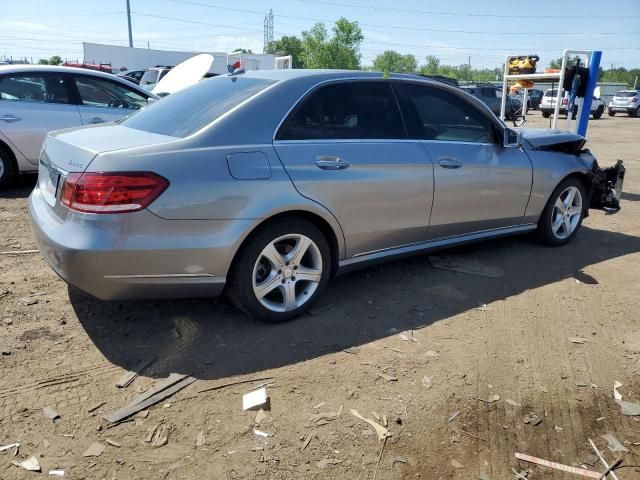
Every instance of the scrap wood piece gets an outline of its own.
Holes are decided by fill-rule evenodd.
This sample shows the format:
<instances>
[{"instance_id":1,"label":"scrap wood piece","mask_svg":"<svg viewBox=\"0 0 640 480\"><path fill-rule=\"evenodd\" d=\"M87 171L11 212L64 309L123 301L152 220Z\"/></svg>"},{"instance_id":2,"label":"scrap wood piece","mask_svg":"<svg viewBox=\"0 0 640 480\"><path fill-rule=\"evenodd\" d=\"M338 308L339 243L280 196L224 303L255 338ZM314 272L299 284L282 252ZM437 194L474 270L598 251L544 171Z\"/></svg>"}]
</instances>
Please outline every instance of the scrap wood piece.
<instances>
[{"instance_id":1,"label":"scrap wood piece","mask_svg":"<svg viewBox=\"0 0 640 480\"><path fill-rule=\"evenodd\" d=\"M373 427L377 434L380 441L384 440L388 437L392 436L390 432L384 427L380 425L374 421L368 418L363 417L358 411L354 409L350 409L350 413L357 418L362 421L363 421Z\"/></svg>"},{"instance_id":2,"label":"scrap wood piece","mask_svg":"<svg viewBox=\"0 0 640 480\"><path fill-rule=\"evenodd\" d=\"M603 456L596 446L592 439L589 438L588 440L591 446L602 463L605 467L606 469L610 469L608 464L605 460ZM615 472L611 471L609 474L613 480L619 480Z\"/></svg>"},{"instance_id":3,"label":"scrap wood piece","mask_svg":"<svg viewBox=\"0 0 640 480\"><path fill-rule=\"evenodd\" d=\"M459 256L455 257L450 255L430 255L428 258L429 262L436 268L455 271L457 272L496 278L502 277L504 274L503 270L497 267L487 267L477 260L466 258Z\"/></svg>"},{"instance_id":4,"label":"scrap wood piece","mask_svg":"<svg viewBox=\"0 0 640 480\"><path fill-rule=\"evenodd\" d=\"M109 414L103 416L104 419L111 423L116 423L167 398L196 381L196 379L182 374L171 374L167 379L141 396L139 396L127 405Z\"/></svg>"},{"instance_id":5,"label":"scrap wood piece","mask_svg":"<svg viewBox=\"0 0 640 480\"><path fill-rule=\"evenodd\" d=\"M376 465L374 473L373 478L372 480L376 480L377 475L380 463L381 463L382 458L385 446L386 446L387 438L389 437L385 437L379 455Z\"/></svg>"},{"instance_id":6,"label":"scrap wood piece","mask_svg":"<svg viewBox=\"0 0 640 480\"><path fill-rule=\"evenodd\" d=\"M107 446L99 442L94 442L87 448L83 454L84 457L90 457L99 456L103 453Z\"/></svg>"},{"instance_id":7,"label":"scrap wood piece","mask_svg":"<svg viewBox=\"0 0 640 480\"><path fill-rule=\"evenodd\" d=\"M568 337L568 340L573 343L576 344L583 344L589 340L583 337Z\"/></svg>"},{"instance_id":8,"label":"scrap wood piece","mask_svg":"<svg viewBox=\"0 0 640 480\"><path fill-rule=\"evenodd\" d=\"M631 453L616 437L611 434L607 433L607 434L600 436L607 441L609 450L613 452L620 452Z\"/></svg>"},{"instance_id":9,"label":"scrap wood piece","mask_svg":"<svg viewBox=\"0 0 640 480\"><path fill-rule=\"evenodd\" d=\"M29 254L33 254L38 253L41 251L37 249L32 249L34 250L26 250L6 251L2 251L1 250L0 255L14 255Z\"/></svg>"},{"instance_id":10,"label":"scrap wood piece","mask_svg":"<svg viewBox=\"0 0 640 480\"><path fill-rule=\"evenodd\" d=\"M221 389L227 387L241 384L254 382L259 381L273 380L274 377L262 377L260 378L254 378L250 379L231 382L226 383L203 389L198 391L198 393L203 393L207 392Z\"/></svg>"},{"instance_id":11,"label":"scrap wood piece","mask_svg":"<svg viewBox=\"0 0 640 480\"><path fill-rule=\"evenodd\" d=\"M87 408L87 412L90 413L94 412L96 410L107 403L106 401L101 401L95 404L94 404Z\"/></svg>"},{"instance_id":12,"label":"scrap wood piece","mask_svg":"<svg viewBox=\"0 0 640 480\"><path fill-rule=\"evenodd\" d=\"M598 472L597 472L550 461L532 456L516 452L515 456L517 459L544 466L566 472L591 478L600 479L602 475Z\"/></svg>"},{"instance_id":13,"label":"scrap wood piece","mask_svg":"<svg viewBox=\"0 0 640 480\"><path fill-rule=\"evenodd\" d=\"M313 432L310 432L305 439L302 446L301 445L300 451L301 451L305 450L310 443L312 439L313 435Z\"/></svg>"},{"instance_id":14,"label":"scrap wood piece","mask_svg":"<svg viewBox=\"0 0 640 480\"><path fill-rule=\"evenodd\" d=\"M25 470L30 471L40 472L41 468L39 463L37 457L33 456L21 462L12 459L12 464L21 468Z\"/></svg>"},{"instance_id":15,"label":"scrap wood piece","mask_svg":"<svg viewBox=\"0 0 640 480\"><path fill-rule=\"evenodd\" d=\"M129 371L122 375L122 376L116 383L116 388L124 388L131 384L136 377L140 374L150 365L155 361L155 357L151 357L147 358L140 361Z\"/></svg>"},{"instance_id":16,"label":"scrap wood piece","mask_svg":"<svg viewBox=\"0 0 640 480\"><path fill-rule=\"evenodd\" d=\"M12 448L18 448L20 447L20 443L11 443L13 444L9 444L1 446L0 447L0 452L11 449Z\"/></svg>"}]
</instances>

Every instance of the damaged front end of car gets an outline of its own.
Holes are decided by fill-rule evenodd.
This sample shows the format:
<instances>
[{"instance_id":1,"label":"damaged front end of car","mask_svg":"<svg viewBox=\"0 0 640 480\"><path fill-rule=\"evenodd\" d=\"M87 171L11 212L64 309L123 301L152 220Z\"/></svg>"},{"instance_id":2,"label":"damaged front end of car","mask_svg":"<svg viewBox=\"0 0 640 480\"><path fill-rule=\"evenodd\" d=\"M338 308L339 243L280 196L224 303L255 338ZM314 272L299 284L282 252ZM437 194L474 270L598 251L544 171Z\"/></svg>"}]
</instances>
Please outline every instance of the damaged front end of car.
<instances>
[{"instance_id":1,"label":"damaged front end of car","mask_svg":"<svg viewBox=\"0 0 640 480\"><path fill-rule=\"evenodd\" d=\"M589 208L596 209L619 210L623 184L626 170L623 160L618 160L614 166L601 168L594 154L585 146L587 142L585 138L575 133L560 130L542 129L531 129L525 131L523 136L534 149L558 152L577 156L588 170L586 174L591 184L590 193Z\"/></svg>"}]
</instances>

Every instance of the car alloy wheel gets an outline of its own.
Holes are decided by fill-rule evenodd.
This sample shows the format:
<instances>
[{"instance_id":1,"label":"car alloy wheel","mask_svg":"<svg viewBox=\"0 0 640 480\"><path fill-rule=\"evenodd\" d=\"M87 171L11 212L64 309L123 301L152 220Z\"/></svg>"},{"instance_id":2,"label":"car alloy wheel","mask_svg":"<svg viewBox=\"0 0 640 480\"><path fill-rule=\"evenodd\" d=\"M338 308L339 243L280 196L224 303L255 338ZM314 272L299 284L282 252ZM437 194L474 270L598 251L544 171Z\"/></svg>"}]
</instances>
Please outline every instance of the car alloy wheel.
<instances>
[{"instance_id":1,"label":"car alloy wheel","mask_svg":"<svg viewBox=\"0 0 640 480\"><path fill-rule=\"evenodd\" d=\"M262 251L255 263L252 277L254 294L262 306L273 312L287 312L300 308L311 298L318 287L322 277L323 263L319 248L309 237L301 234L289 234L278 237L267 245Z\"/></svg>"},{"instance_id":2,"label":"car alloy wheel","mask_svg":"<svg viewBox=\"0 0 640 480\"><path fill-rule=\"evenodd\" d=\"M559 195L554 205L551 217L551 228L554 234L558 239L563 240L571 236L579 224L583 210L583 203L582 194L579 189L574 186L569 186Z\"/></svg>"}]
</instances>

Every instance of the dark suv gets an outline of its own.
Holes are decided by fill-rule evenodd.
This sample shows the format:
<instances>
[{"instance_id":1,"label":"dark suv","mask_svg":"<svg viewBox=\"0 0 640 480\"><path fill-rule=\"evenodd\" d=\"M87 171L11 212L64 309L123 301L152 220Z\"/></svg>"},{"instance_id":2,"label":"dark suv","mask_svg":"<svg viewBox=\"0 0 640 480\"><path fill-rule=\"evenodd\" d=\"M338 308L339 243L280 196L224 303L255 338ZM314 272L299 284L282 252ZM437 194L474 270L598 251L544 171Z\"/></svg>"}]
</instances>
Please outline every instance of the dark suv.
<instances>
[{"instance_id":1,"label":"dark suv","mask_svg":"<svg viewBox=\"0 0 640 480\"><path fill-rule=\"evenodd\" d=\"M488 106L495 115L499 117L501 108L502 90L499 88L489 84L486 85L462 86L461 89L479 99ZM513 119L521 108L522 102L518 99L507 95L505 116L509 120Z\"/></svg>"}]
</instances>

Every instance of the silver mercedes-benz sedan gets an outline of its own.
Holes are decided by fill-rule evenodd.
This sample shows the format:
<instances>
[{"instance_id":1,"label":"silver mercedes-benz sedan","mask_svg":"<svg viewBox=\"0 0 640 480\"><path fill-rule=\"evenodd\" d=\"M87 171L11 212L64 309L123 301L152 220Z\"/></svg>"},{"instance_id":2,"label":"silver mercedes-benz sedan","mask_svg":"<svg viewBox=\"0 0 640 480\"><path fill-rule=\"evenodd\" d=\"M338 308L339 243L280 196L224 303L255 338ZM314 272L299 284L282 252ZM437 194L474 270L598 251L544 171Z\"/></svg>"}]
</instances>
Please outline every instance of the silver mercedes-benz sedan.
<instances>
[{"instance_id":1,"label":"silver mercedes-benz sedan","mask_svg":"<svg viewBox=\"0 0 640 480\"><path fill-rule=\"evenodd\" d=\"M45 259L66 282L100 299L218 295L225 290L241 310L271 323L291 319L308 309L319 298L331 275L374 262L478 240L533 231L548 245L564 245L575 235L590 206L617 208L625 167L621 164L602 171L580 135L552 130L518 131L505 127L482 102L454 87L412 76L389 76L372 72L291 70L252 72L211 78L155 103L116 124L58 131L48 135L40 160L38 184L28 201L33 227Z\"/></svg>"}]
</instances>

